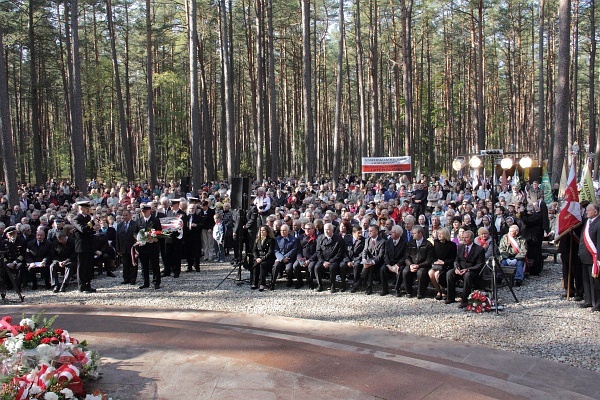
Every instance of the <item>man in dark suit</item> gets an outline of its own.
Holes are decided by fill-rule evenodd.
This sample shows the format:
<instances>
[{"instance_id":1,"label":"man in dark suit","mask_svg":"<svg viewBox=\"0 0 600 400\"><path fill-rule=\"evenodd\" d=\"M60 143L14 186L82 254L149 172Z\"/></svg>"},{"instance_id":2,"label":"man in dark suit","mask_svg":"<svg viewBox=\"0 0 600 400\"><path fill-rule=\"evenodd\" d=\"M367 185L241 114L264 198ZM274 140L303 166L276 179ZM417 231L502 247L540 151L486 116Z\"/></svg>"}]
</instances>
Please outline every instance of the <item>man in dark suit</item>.
<instances>
[{"instance_id":1,"label":"man in dark suit","mask_svg":"<svg viewBox=\"0 0 600 400\"><path fill-rule=\"evenodd\" d=\"M198 199L194 197L189 197L188 200L189 204L186 215L182 218L184 224L183 233L184 251L187 262L187 271L191 272L195 269L198 273L200 270L201 248L200 249L201 235L201 230L198 224L199 223L198 219L197 206Z\"/></svg>"},{"instance_id":2,"label":"man in dark suit","mask_svg":"<svg viewBox=\"0 0 600 400\"><path fill-rule=\"evenodd\" d=\"M544 231L548 232L544 226L543 215L537 203L527 205L526 212L521 213L521 220L526 226L525 232L527 247L527 253L526 255L529 260L533 260L533 264L529 272L532 275L539 275L543 268L543 264L542 243L545 235ZM547 218L547 210L546 212L546 220ZM540 199L539 201L543 203Z\"/></svg>"},{"instance_id":3,"label":"man in dark suit","mask_svg":"<svg viewBox=\"0 0 600 400\"><path fill-rule=\"evenodd\" d=\"M365 239L365 243L362 255L362 269L359 280L355 275L355 282L352 288L352 292L356 292L362 283L365 282L367 287L365 292L368 296L373 293L373 274L378 273L385 260L385 240L379 237L379 229L377 225L372 225L368 227L369 238Z\"/></svg>"},{"instance_id":4,"label":"man in dark suit","mask_svg":"<svg viewBox=\"0 0 600 400\"><path fill-rule=\"evenodd\" d=\"M137 275L137 263L134 264L131 253L132 248L136 241L135 233L137 230L137 225L136 221L132 220L132 216L130 210L124 210L122 214L123 220L117 227L116 250L121 257L123 265L123 280L120 284L129 284L133 285L136 283Z\"/></svg>"},{"instance_id":5,"label":"man in dark suit","mask_svg":"<svg viewBox=\"0 0 600 400\"><path fill-rule=\"evenodd\" d=\"M380 269L380 273L382 286L382 290L379 294L383 296L389 294L388 281L390 275L394 275L395 281L396 296L400 296L400 288L402 281L402 273L405 263L406 252L407 244L403 237L403 229L398 225L394 225L390 232L390 238L386 240L385 247L385 258L384 264Z\"/></svg>"},{"instance_id":6,"label":"man in dark suit","mask_svg":"<svg viewBox=\"0 0 600 400\"><path fill-rule=\"evenodd\" d=\"M2 272L4 276L0 281L1 290L4 290L5 286L9 280L9 276L4 274L10 274L14 272L16 276L13 289L20 293L23 282L26 282L27 274L27 268L25 262L25 247L19 244L17 237L19 233L15 226L10 226L5 229L4 233L7 239L0 241L0 249L4 254L5 260L8 270Z\"/></svg>"},{"instance_id":7,"label":"man in dark suit","mask_svg":"<svg viewBox=\"0 0 600 400\"><path fill-rule=\"evenodd\" d=\"M36 290L38 286L36 275L38 271L44 279L47 290L51 288L49 270L51 251L51 246L49 241L45 237L45 232L39 229L36 233L35 238L28 242L26 248L25 261L28 267L28 275L29 279L32 283L32 289Z\"/></svg>"},{"instance_id":8,"label":"man in dark suit","mask_svg":"<svg viewBox=\"0 0 600 400\"><path fill-rule=\"evenodd\" d=\"M317 239L316 253L317 259L315 266L315 273L317 281L317 291L323 291L323 284L322 282L324 270L328 270L330 274L331 286L331 293L335 293L337 290L335 286L336 275L340 275L341 279L341 290L345 292L345 271L342 273L340 266L344 256L344 240L338 235L334 234L334 226L330 223L324 224L324 234L320 235Z\"/></svg>"},{"instance_id":9,"label":"man in dark suit","mask_svg":"<svg viewBox=\"0 0 600 400\"><path fill-rule=\"evenodd\" d=\"M565 298L574 297L574 301L582 301L584 297L584 288L582 274L582 265L579 256L579 245L582 235L582 230L583 226L579 225L578 227L572 230L567 234L563 235L559 240L559 252L561 256L563 279L563 286L565 290Z\"/></svg>"},{"instance_id":10,"label":"man in dark suit","mask_svg":"<svg viewBox=\"0 0 600 400\"><path fill-rule=\"evenodd\" d=\"M79 291L86 293L93 293L97 290L91 287L91 281L93 276L94 250L94 235L96 231L100 229L100 224L95 224L90 214L91 203L88 201L78 201L79 213L73 218L72 223L74 229L73 233L75 244L75 251L77 254L77 275Z\"/></svg>"},{"instance_id":11,"label":"man in dark suit","mask_svg":"<svg viewBox=\"0 0 600 400\"><path fill-rule=\"evenodd\" d=\"M293 221L292 228L290 235L295 237L299 243L301 241L304 235L304 231L302 228L302 221L299 219L297 219Z\"/></svg>"},{"instance_id":12,"label":"man in dark suit","mask_svg":"<svg viewBox=\"0 0 600 400\"><path fill-rule=\"evenodd\" d=\"M246 250L246 255L250 258L249 263L251 266L253 263L252 256L254 246L259 229L261 221L258 211L258 209L255 205L251 205L249 209L246 212L245 218L245 222L242 226L242 230L241 233L242 237L240 238L243 242ZM239 229L234 223L234 235L241 232L237 229ZM242 219L238 219L238 222L235 223L239 225L239 221ZM242 209L238 212L244 212ZM241 253L240 256L241 259Z\"/></svg>"},{"instance_id":13,"label":"man in dark suit","mask_svg":"<svg viewBox=\"0 0 600 400\"><path fill-rule=\"evenodd\" d=\"M159 259L160 251L158 240L156 238L148 237L145 244L137 246L139 257L139 262L142 266L143 280L143 284L138 288L143 289L150 287L150 270L152 270L153 276L154 288L159 290L161 282ZM152 205L145 203L141 205L142 215L137 221L136 235L141 229L148 235L152 230L161 231L162 227L158 218L152 212Z\"/></svg>"},{"instance_id":14,"label":"man in dark suit","mask_svg":"<svg viewBox=\"0 0 600 400\"><path fill-rule=\"evenodd\" d=\"M287 287L292 287L294 274L293 269L293 264L295 263L299 246L299 241L294 237L290 235L290 229L287 224L283 224L280 229L280 235L276 239L275 255L276 259L272 269L272 273L271 290L274 290L276 278L285 269L287 276Z\"/></svg>"},{"instance_id":15,"label":"man in dark suit","mask_svg":"<svg viewBox=\"0 0 600 400\"><path fill-rule=\"evenodd\" d=\"M293 266L294 274L296 278L296 284L295 288L300 289L303 285L302 274L303 270L308 272L308 277L307 277L309 288L313 290L313 276L314 266L316 262L316 251L317 237L315 233L314 226L312 223L308 222L303 228L305 233L299 243L299 247L296 261Z\"/></svg>"},{"instance_id":16,"label":"man in dark suit","mask_svg":"<svg viewBox=\"0 0 600 400\"><path fill-rule=\"evenodd\" d=\"M586 206L586 219L582 233L582 239L579 244L579 254L582 265L582 275L584 291L584 303L579 307L586 308L591 307L593 312L600 312L600 278L597 274L598 268L597 264L598 250L600 246L600 218L598 218L600 211L598 204L593 203Z\"/></svg>"},{"instance_id":17,"label":"man in dark suit","mask_svg":"<svg viewBox=\"0 0 600 400\"><path fill-rule=\"evenodd\" d=\"M61 292L65 292L71 278L73 271L77 264L77 256L75 252L75 247L73 239L67 237L64 231L59 231L56 233L55 240L51 246L51 257L52 261L50 267L51 284L53 288L54 293ZM59 272L64 272L64 277L61 284L59 280Z\"/></svg>"},{"instance_id":18,"label":"man in dark suit","mask_svg":"<svg viewBox=\"0 0 600 400\"><path fill-rule=\"evenodd\" d=\"M182 239L179 239L179 232L173 232L170 236L165 238L165 250L164 269L161 276L163 277L170 276L172 272L174 278L179 278L181 271L182 247ZM181 219L186 215L180 208L180 199L170 199L171 206L169 210L167 210L166 217L175 217Z\"/></svg>"},{"instance_id":19,"label":"man in dark suit","mask_svg":"<svg viewBox=\"0 0 600 400\"><path fill-rule=\"evenodd\" d=\"M427 201L428 191L426 187L420 183L415 184L415 189L412 196L412 201L414 205L414 215L418 216L424 214Z\"/></svg>"},{"instance_id":20,"label":"man in dark suit","mask_svg":"<svg viewBox=\"0 0 600 400\"><path fill-rule=\"evenodd\" d=\"M201 209L199 213L199 222L198 224L201 230L201 237L203 256L204 261L212 261L214 253L214 240L212 234L212 230L215 224L214 220L215 210L209 207L209 202L205 200L201 202Z\"/></svg>"},{"instance_id":21,"label":"man in dark suit","mask_svg":"<svg viewBox=\"0 0 600 400\"><path fill-rule=\"evenodd\" d=\"M417 225L412 228L412 238L407 246L405 262L405 266L402 272L402 277L408 297L413 297L412 290L413 284L415 277L419 279L419 284L417 292L417 298L422 299L426 294L429 281L428 272L434 260L434 253L433 244L424 238L424 230L422 226Z\"/></svg>"},{"instance_id":22,"label":"man in dark suit","mask_svg":"<svg viewBox=\"0 0 600 400\"><path fill-rule=\"evenodd\" d=\"M31 240L35 238L35 235L32 234L31 226L28 224L22 224L19 229L19 233L16 240L19 245L24 249L26 249L27 245Z\"/></svg>"},{"instance_id":23,"label":"man in dark suit","mask_svg":"<svg viewBox=\"0 0 600 400\"><path fill-rule=\"evenodd\" d=\"M344 260L344 269L353 271L354 281L359 281L362 270L362 253L364 249L365 239L362 234L363 230L360 225L357 224L352 227L352 242L346 243L346 252ZM354 285L350 292L355 292Z\"/></svg>"},{"instance_id":24,"label":"man in dark suit","mask_svg":"<svg viewBox=\"0 0 600 400\"><path fill-rule=\"evenodd\" d=\"M464 281L464 285L459 308L465 308L468 304L468 298L474 286L485 263L485 250L482 246L474 245L474 233L466 229L463 234L463 243L458 247L457 256L455 263L455 268L447 271L447 298L444 303L449 304L455 302L456 292L456 282L461 279Z\"/></svg>"}]
</instances>

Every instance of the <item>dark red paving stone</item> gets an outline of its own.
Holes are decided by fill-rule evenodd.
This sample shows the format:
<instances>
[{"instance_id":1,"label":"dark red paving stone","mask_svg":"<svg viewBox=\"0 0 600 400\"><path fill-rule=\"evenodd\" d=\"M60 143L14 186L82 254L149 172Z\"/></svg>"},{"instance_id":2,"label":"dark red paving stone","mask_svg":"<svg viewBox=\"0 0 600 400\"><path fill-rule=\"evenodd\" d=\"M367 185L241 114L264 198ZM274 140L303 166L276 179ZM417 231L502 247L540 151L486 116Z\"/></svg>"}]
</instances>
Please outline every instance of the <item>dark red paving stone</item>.
<instances>
[{"instance_id":1,"label":"dark red paving stone","mask_svg":"<svg viewBox=\"0 0 600 400\"><path fill-rule=\"evenodd\" d=\"M325 322L276 317L199 311L54 305L44 307L47 315L59 315L56 325L69 330L73 336L87 340L103 357L103 378L95 384L118 399L169 399L182 398L205 399L340 399L485 399L489 398L506 399L529 398L552 399L600 398L597 385L599 374L544 360L475 346L388 331ZM39 312L43 307L8 306L4 309L15 317Z\"/></svg>"}]
</instances>

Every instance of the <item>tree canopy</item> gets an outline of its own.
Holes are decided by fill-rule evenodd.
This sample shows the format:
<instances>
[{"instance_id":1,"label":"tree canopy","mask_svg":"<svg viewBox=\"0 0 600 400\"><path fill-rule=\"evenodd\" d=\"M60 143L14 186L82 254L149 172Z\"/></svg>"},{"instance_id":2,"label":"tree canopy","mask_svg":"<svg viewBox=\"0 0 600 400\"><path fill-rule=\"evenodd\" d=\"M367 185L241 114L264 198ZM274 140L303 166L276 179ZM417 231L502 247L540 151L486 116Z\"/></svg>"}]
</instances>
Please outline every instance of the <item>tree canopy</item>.
<instances>
[{"instance_id":1,"label":"tree canopy","mask_svg":"<svg viewBox=\"0 0 600 400\"><path fill-rule=\"evenodd\" d=\"M132 0L81 1L17 0L0 5L0 35L7 76L2 85L7 94L9 122L3 114L2 126L10 126L17 174L20 181L39 182L49 178L74 178L79 174L107 181L152 180L151 169L156 167L156 175L167 180L193 176L196 182L240 175L313 177L341 173L360 173L360 157L412 155L414 168L429 174L450 171L453 157L491 147L532 154L538 162L558 160L554 147L559 55L558 1L455 0L451 1L237 0L220 1L192 0L171 2ZM576 142L597 155L598 81L594 0L575 1L571 4L569 71L568 132L559 133L566 144ZM81 87L82 143L73 140L77 132L76 91L73 84ZM74 28L78 31L78 47L73 46ZM74 71L80 62L80 85ZM70 15L75 4L79 14Z\"/></svg>"}]
</instances>

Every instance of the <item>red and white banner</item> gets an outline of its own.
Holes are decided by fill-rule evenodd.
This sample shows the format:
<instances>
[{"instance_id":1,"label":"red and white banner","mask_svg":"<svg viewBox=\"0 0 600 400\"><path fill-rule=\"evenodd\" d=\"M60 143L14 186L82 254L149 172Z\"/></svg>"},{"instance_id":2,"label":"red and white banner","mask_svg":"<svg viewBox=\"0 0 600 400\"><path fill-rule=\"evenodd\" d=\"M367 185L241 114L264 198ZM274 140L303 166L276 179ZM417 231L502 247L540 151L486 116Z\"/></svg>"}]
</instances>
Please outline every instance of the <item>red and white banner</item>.
<instances>
[{"instance_id":1,"label":"red and white banner","mask_svg":"<svg viewBox=\"0 0 600 400\"><path fill-rule=\"evenodd\" d=\"M411 172L411 156L404 156L400 157L362 157L362 173L394 173L398 172L400 173Z\"/></svg>"},{"instance_id":2,"label":"red and white banner","mask_svg":"<svg viewBox=\"0 0 600 400\"><path fill-rule=\"evenodd\" d=\"M582 219L576 180L574 165L573 163L570 170L566 188L565 189L565 195L562 207L558 216L556 230L555 242L559 238L573 229L581 223Z\"/></svg>"}]
</instances>

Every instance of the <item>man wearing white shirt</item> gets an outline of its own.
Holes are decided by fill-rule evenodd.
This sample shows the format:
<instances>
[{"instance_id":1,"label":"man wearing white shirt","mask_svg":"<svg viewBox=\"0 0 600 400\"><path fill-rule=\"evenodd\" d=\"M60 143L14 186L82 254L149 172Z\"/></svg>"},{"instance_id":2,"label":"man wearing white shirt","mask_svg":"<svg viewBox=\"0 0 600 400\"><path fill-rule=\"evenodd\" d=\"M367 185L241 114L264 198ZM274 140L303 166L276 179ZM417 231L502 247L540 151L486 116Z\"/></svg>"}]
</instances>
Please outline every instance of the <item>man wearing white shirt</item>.
<instances>
[{"instance_id":1,"label":"man wearing white shirt","mask_svg":"<svg viewBox=\"0 0 600 400\"><path fill-rule=\"evenodd\" d=\"M257 195L253 203L257 208L263 224L266 224L266 219L269 214L271 207L271 201L269 197L266 193L266 189L263 187L259 187L257 190Z\"/></svg>"}]
</instances>

